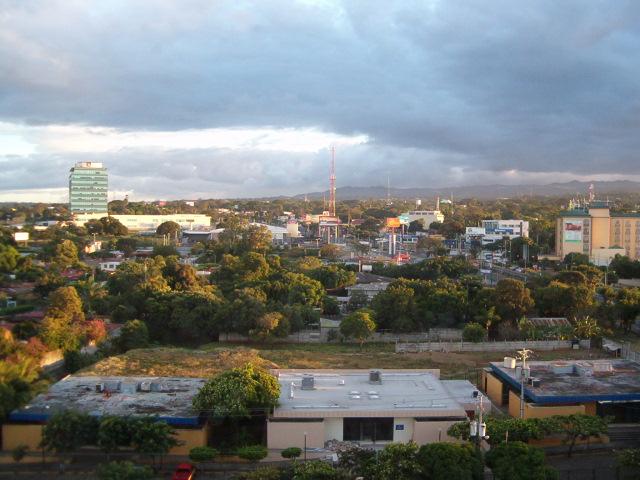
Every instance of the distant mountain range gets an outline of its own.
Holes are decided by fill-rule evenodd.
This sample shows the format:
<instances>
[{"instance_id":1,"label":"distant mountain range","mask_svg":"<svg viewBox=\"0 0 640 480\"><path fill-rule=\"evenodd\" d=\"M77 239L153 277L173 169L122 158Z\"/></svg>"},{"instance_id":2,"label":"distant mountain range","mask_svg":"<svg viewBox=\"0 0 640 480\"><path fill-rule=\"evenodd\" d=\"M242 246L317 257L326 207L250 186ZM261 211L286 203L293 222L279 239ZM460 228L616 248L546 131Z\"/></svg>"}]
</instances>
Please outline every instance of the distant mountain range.
<instances>
[{"instance_id":1,"label":"distant mountain range","mask_svg":"<svg viewBox=\"0 0 640 480\"><path fill-rule=\"evenodd\" d=\"M530 196L568 196L572 195L587 196L589 185L593 183L597 197L608 194L636 192L640 194L640 182L623 181L598 181L590 182L572 181L564 183L554 183L542 185L504 185L500 184L463 186L436 188L431 187L417 188L390 188L390 194L391 198L412 199L426 199L438 197L459 199L466 198L489 199ZM359 187L337 187L336 194L337 200L355 200L373 198L387 198L387 188L383 186ZM311 192L305 195L310 199L322 199L324 194L328 199L328 191L323 192ZM305 194L295 195L295 198L304 198Z\"/></svg>"}]
</instances>

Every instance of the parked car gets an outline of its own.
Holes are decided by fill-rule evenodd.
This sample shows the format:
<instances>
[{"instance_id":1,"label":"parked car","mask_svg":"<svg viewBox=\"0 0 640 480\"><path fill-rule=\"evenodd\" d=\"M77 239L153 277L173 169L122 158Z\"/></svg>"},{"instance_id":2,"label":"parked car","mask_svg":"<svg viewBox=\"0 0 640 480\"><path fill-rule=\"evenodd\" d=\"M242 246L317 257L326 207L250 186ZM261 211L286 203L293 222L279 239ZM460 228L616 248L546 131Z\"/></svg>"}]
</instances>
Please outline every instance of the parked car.
<instances>
[{"instance_id":1,"label":"parked car","mask_svg":"<svg viewBox=\"0 0 640 480\"><path fill-rule=\"evenodd\" d=\"M194 465L187 463L182 463L177 466L172 477L172 480L194 480L196 473L196 469Z\"/></svg>"}]
</instances>

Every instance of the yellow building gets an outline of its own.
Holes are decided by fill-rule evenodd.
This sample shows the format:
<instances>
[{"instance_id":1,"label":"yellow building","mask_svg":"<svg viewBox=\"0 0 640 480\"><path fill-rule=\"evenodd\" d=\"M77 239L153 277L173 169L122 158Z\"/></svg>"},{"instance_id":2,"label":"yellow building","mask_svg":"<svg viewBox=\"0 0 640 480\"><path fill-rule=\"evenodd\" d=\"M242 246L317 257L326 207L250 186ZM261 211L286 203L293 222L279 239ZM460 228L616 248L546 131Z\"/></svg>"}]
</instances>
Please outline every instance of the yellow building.
<instances>
[{"instance_id":1,"label":"yellow building","mask_svg":"<svg viewBox=\"0 0 640 480\"><path fill-rule=\"evenodd\" d=\"M640 214L617 213L611 211L607 203L593 201L588 206L574 208L560 212L556 225L556 253L562 260L568 253L578 253L588 255L591 262L597 265L608 265L613 257L617 254L625 255L635 260L640 258Z\"/></svg>"},{"instance_id":2,"label":"yellow building","mask_svg":"<svg viewBox=\"0 0 640 480\"><path fill-rule=\"evenodd\" d=\"M179 224L182 229L192 230L207 229L211 228L211 217L203 214L177 214L155 215L135 215L115 214L109 216L116 219L131 231L155 231L160 224L170 221ZM91 220L99 220L108 215L105 213L79 213L74 215L74 224L78 226L83 226Z\"/></svg>"},{"instance_id":3,"label":"yellow building","mask_svg":"<svg viewBox=\"0 0 640 480\"><path fill-rule=\"evenodd\" d=\"M637 403L640 399L640 365L631 361L616 359L607 359L583 361L538 361L528 362L523 375L521 366L506 358L504 362L494 362L482 372L481 388L491 400L493 404L505 408L512 417L520 417L522 382L524 378L524 418L538 418L556 415L585 414L589 415L610 416L619 422L640 422L640 412L637 408Z\"/></svg>"},{"instance_id":4,"label":"yellow building","mask_svg":"<svg viewBox=\"0 0 640 480\"><path fill-rule=\"evenodd\" d=\"M6 451L11 451L20 445L26 445L30 451L38 451L43 429L49 417L58 411L73 410L101 417L107 415L138 416L154 416L160 421L166 422L174 428L179 445L171 450L169 454L186 455L192 447L207 445L209 430L208 424L204 422L198 412L191 409L192 399L204 383L205 379L187 378L68 376L55 384L45 393L38 396L27 405L11 413L7 421L2 427L2 448Z\"/></svg>"}]
</instances>

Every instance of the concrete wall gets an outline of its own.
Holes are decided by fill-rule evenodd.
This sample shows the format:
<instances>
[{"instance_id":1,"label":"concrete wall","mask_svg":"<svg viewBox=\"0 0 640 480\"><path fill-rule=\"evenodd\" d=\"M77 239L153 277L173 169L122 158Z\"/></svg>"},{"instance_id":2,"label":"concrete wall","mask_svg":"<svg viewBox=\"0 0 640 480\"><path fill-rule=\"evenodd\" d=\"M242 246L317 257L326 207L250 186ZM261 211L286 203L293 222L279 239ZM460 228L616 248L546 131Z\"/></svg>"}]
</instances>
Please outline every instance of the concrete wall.
<instances>
[{"instance_id":1,"label":"concrete wall","mask_svg":"<svg viewBox=\"0 0 640 480\"><path fill-rule=\"evenodd\" d=\"M270 449L284 449L290 447L295 447L304 448L304 432L307 432L307 448L324 448L325 432L324 422L295 422L267 421L267 444Z\"/></svg>"},{"instance_id":2,"label":"concrete wall","mask_svg":"<svg viewBox=\"0 0 640 480\"><path fill-rule=\"evenodd\" d=\"M412 418L395 418L394 421L393 442L399 442L406 443L413 440L414 430L414 426L415 420ZM398 430L396 426L400 425L404 427L402 430Z\"/></svg>"},{"instance_id":3,"label":"concrete wall","mask_svg":"<svg viewBox=\"0 0 640 480\"><path fill-rule=\"evenodd\" d=\"M457 421L429 421L427 422L415 422L414 424L413 441L419 445L442 441L455 442L457 440L447 435L447 431L451 425L459 422Z\"/></svg>"},{"instance_id":4,"label":"concrete wall","mask_svg":"<svg viewBox=\"0 0 640 480\"><path fill-rule=\"evenodd\" d=\"M502 405L502 382L490 372L483 372L483 375L486 379L486 393L493 403L499 406Z\"/></svg>"},{"instance_id":5,"label":"concrete wall","mask_svg":"<svg viewBox=\"0 0 640 480\"><path fill-rule=\"evenodd\" d=\"M557 415L586 414L584 405L537 405L525 402L524 418L543 418ZM520 396L511 390L509 396L509 404L508 408L509 414L513 417L519 418L520 414Z\"/></svg>"},{"instance_id":6,"label":"concrete wall","mask_svg":"<svg viewBox=\"0 0 640 480\"><path fill-rule=\"evenodd\" d=\"M199 429L176 429L176 439L184 444L171 449L169 453L175 455L188 455L191 448L201 446L207 446L208 436L208 426L206 425Z\"/></svg>"},{"instance_id":7,"label":"concrete wall","mask_svg":"<svg viewBox=\"0 0 640 480\"><path fill-rule=\"evenodd\" d=\"M2 446L4 451L10 451L21 445L26 445L29 450L40 450L39 446L42 436L43 425L15 424L4 424L2 427Z\"/></svg>"},{"instance_id":8,"label":"concrete wall","mask_svg":"<svg viewBox=\"0 0 640 480\"><path fill-rule=\"evenodd\" d=\"M480 342L476 343L472 342L433 342L411 343L396 343L396 353L412 353L429 351L450 352L506 352L525 348L529 348L535 350L557 350L572 349L572 341L556 340L548 341L512 341Z\"/></svg>"}]
</instances>

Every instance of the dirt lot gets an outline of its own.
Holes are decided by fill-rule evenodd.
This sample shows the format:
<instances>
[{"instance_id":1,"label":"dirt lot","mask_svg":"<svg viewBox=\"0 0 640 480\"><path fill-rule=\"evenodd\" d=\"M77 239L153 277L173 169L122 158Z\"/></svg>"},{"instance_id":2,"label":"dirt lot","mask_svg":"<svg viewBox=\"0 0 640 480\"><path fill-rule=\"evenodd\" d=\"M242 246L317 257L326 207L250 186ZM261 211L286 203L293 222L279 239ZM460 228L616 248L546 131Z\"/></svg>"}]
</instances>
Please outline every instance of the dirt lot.
<instances>
[{"instance_id":1,"label":"dirt lot","mask_svg":"<svg viewBox=\"0 0 640 480\"><path fill-rule=\"evenodd\" d=\"M351 368L355 369L386 368L439 368L443 378L468 378L475 381L479 370L490 361L497 361L515 352L465 353L449 353L439 352L400 354L394 353L394 344L368 344L362 350L356 345L325 344L225 345L214 343L195 349L161 347L132 350L124 354L108 358L82 370L77 374L98 375L133 375L209 377L223 370L240 366L248 362L267 368ZM538 360L588 358L596 358L604 356L599 350L563 350L551 352L540 352L533 357Z\"/></svg>"}]
</instances>

